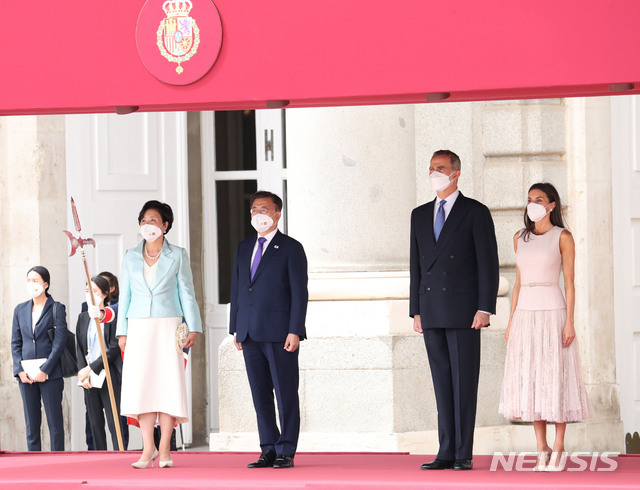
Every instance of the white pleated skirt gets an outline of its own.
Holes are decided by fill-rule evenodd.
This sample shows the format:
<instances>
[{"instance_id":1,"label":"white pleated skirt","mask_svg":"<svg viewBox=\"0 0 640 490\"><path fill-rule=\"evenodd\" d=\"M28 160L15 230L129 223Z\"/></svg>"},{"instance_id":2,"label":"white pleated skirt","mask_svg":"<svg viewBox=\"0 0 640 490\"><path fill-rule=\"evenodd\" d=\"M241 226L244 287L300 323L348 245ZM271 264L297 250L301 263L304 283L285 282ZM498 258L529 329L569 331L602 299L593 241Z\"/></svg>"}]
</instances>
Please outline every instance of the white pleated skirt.
<instances>
[{"instance_id":1,"label":"white pleated skirt","mask_svg":"<svg viewBox=\"0 0 640 490\"><path fill-rule=\"evenodd\" d=\"M128 319L127 339L123 363L121 402L121 415L138 419L139 414L158 412L168 414L176 418L176 423L188 422L188 408L183 354L176 350L175 330L182 320L179 316L169 318Z\"/></svg>"}]
</instances>

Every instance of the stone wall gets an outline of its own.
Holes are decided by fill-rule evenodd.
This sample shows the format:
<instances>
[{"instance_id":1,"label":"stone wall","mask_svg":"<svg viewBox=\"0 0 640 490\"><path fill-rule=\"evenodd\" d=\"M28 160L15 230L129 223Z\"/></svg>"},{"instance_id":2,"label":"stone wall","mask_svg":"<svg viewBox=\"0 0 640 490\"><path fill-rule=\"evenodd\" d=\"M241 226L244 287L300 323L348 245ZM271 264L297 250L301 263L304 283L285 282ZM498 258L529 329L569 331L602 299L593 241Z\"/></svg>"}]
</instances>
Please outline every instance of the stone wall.
<instances>
[{"instance_id":1,"label":"stone wall","mask_svg":"<svg viewBox=\"0 0 640 490\"><path fill-rule=\"evenodd\" d=\"M13 310L17 304L28 299L25 289L26 273L33 265L43 265L51 272L51 295L63 304L67 304L67 272L68 238L61 232L66 226L67 213L64 132L64 116L59 116L0 117L0 352L0 397L3 401L3 408L0 412L0 447L4 450L26 450L25 426L21 399L16 381L13 375L13 363L11 353L11 333ZM64 411L67 446L69 441L68 398L70 383L67 379L65 383ZM50 447L46 418L43 413L43 449Z\"/></svg>"}]
</instances>

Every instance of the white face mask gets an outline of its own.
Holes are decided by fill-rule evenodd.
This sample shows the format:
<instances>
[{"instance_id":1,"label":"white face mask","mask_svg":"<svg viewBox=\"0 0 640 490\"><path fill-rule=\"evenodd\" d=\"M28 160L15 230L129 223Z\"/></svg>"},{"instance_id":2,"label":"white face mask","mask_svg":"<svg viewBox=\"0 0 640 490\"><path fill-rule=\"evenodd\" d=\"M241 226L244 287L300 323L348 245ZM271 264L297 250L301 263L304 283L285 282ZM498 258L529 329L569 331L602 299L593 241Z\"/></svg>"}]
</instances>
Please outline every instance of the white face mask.
<instances>
[{"instance_id":1,"label":"white face mask","mask_svg":"<svg viewBox=\"0 0 640 490\"><path fill-rule=\"evenodd\" d=\"M44 286L38 283L32 282L27 282L26 285L27 294L32 298L35 298L41 295L44 291Z\"/></svg>"},{"instance_id":2,"label":"white face mask","mask_svg":"<svg viewBox=\"0 0 640 490\"><path fill-rule=\"evenodd\" d=\"M104 297L104 296L94 293L95 304L96 306L100 305L101 302ZM92 302L90 293L86 293L86 299L87 305L91 305L93 304Z\"/></svg>"},{"instance_id":3,"label":"white face mask","mask_svg":"<svg viewBox=\"0 0 640 490\"><path fill-rule=\"evenodd\" d=\"M547 211L546 207L536 203L527 203L527 214L529 218L532 222L537 222L543 219L551 210Z\"/></svg>"},{"instance_id":4,"label":"white face mask","mask_svg":"<svg viewBox=\"0 0 640 490\"><path fill-rule=\"evenodd\" d=\"M262 233L267 231L272 227L274 223L273 218L267 215L263 214L257 214L252 216L251 221L252 226L255 228L258 233Z\"/></svg>"},{"instance_id":5,"label":"white face mask","mask_svg":"<svg viewBox=\"0 0 640 490\"><path fill-rule=\"evenodd\" d=\"M152 242L159 238L163 234L162 230L158 227L154 225L148 224L140 226L140 233L144 239L148 242Z\"/></svg>"},{"instance_id":6,"label":"white face mask","mask_svg":"<svg viewBox=\"0 0 640 490\"><path fill-rule=\"evenodd\" d=\"M434 171L429 175L430 183L432 188L435 192L439 192L444 190L450 186L454 182L450 178L455 172L455 171L448 176L440 172Z\"/></svg>"}]
</instances>

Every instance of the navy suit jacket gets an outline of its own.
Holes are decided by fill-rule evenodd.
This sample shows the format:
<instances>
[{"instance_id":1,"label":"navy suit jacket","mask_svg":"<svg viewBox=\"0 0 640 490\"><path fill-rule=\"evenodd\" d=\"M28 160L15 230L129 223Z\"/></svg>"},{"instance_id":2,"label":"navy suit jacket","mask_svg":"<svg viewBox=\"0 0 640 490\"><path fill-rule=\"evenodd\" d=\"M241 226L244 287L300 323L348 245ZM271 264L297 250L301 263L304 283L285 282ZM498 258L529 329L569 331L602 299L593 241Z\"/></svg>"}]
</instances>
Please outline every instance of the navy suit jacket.
<instances>
[{"instance_id":1,"label":"navy suit jacket","mask_svg":"<svg viewBox=\"0 0 640 490\"><path fill-rule=\"evenodd\" d=\"M474 316L478 310L495 313L499 278L499 268L497 246L493 221L489 209L478 201L465 197L460 193L454 204L441 232L439 240L435 241L433 230L435 200L414 209L411 216L410 281L410 317L420 314L422 328L468 328L472 326Z\"/></svg>"},{"instance_id":2,"label":"navy suit jacket","mask_svg":"<svg viewBox=\"0 0 640 490\"><path fill-rule=\"evenodd\" d=\"M289 333L297 334L302 339L306 338L305 320L308 300L307 277L307 259L302 245L294 239L278 231L265 250L253 280L250 279L251 258L256 241L256 236L244 240L238 244L232 278L230 324L230 334L236 334L236 342L243 342L248 334L252 340L262 342L284 342Z\"/></svg>"},{"instance_id":3,"label":"navy suit jacket","mask_svg":"<svg viewBox=\"0 0 640 490\"><path fill-rule=\"evenodd\" d=\"M32 327L32 310L33 300L29 300L16 306L14 311L11 342L15 377L23 370L20 360L47 358L47 361L39 368L51 379L62 377L62 370L59 360L66 343L68 331L67 327L65 306L61 302L57 304L56 312L57 318L55 333L53 342L49 339L48 330L53 329L53 298L49 297L46 302L40 317L35 326L35 331Z\"/></svg>"}]
</instances>

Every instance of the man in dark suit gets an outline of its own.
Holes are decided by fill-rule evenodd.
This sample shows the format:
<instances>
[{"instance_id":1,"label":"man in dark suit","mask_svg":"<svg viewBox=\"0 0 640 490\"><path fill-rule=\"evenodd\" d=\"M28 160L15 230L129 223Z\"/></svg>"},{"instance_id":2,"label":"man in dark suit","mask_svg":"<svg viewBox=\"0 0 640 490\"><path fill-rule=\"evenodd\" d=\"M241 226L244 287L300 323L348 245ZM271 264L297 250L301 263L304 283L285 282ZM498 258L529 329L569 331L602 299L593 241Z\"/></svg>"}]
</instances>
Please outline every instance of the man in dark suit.
<instances>
[{"instance_id":1,"label":"man in dark suit","mask_svg":"<svg viewBox=\"0 0 640 490\"><path fill-rule=\"evenodd\" d=\"M431 187L438 193L436 199L413 210L411 217L410 280L410 315L414 320L414 331L423 334L432 375L438 413L439 452L433 461L422 465L421 469L430 470L452 468L458 470L472 469L472 454L480 360L480 329L489 325L490 315L495 313L499 276L497 246L493 222L488 207L461 194L457 186L461 165L459 157L449 150L441 150L434 153L429 166Z\"/></svg>"},{"instance_id":2,"label":"man in dark suit","mask_svg":"<svg viewBox=\"0 0 640 490\"><path fill-rule=\"evenodd\" d=\"M271 192L259 191L250 197L252 224L258 233L258 237L251 237L238 244L232 278L230 324L236 347L243 352L255 410L262 453L258 460L249 464L248 468L291 468L293 464L300 428L298 352L299 342L306 337L305 322L308 298L307 281L307 260L302 244L277 230L282 208L282 200ZM273 396L274 389L277 397L280 431L277 426Z\"/></svg>"}]
</instances>

